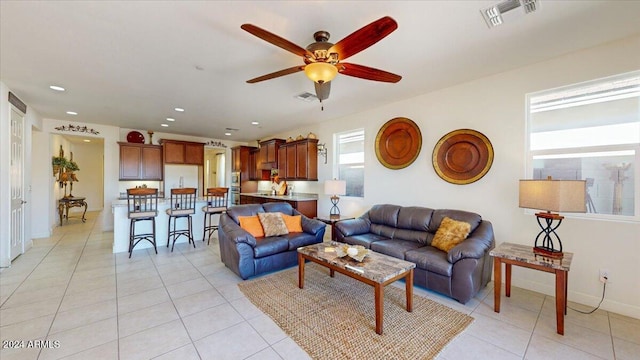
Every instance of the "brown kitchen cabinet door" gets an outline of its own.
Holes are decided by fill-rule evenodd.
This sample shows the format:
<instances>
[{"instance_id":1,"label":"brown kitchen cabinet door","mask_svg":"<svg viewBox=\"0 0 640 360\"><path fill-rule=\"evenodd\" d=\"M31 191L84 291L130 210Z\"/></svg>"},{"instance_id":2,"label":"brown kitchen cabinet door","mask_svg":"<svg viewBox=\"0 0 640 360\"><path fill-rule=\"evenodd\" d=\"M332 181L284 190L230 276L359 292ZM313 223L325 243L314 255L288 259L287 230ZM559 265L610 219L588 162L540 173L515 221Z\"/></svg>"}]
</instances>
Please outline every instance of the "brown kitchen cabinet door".
<instances>
[{"instance_id":1,"label":"brown kitchen cabinet door","mask_svg":"<svg viewBox=\"0 0 640 360\"><path fill-rule=\"evenodd\" d=\"M185 149L184 144L177 142L173 142L167 141L163 142L164 150L164 162L168 164L184 164L185 154Z\"/></svg>"},{"instance_id":2,"label":"brown kitchen cabinet door","mask_svg":"<svg viewBox=\"0 0 640 360\"><path fill-rule=\"evenodd\" d=\"M200 165L204 165L204 144L194 143L184 143L185 151L185 157L184 164Z\"/></svg>"},{"instance_id":3,"label":"brown kitchen cabinet door","mask_svg":"<svg viewBox=\"0 0 640 360\"><path fill-rule=\"evenodd\" d=\"M155 147L142 147L141 176L143 180L163 180L162 147L159 146Z\"/></svg>"}]
</instances>

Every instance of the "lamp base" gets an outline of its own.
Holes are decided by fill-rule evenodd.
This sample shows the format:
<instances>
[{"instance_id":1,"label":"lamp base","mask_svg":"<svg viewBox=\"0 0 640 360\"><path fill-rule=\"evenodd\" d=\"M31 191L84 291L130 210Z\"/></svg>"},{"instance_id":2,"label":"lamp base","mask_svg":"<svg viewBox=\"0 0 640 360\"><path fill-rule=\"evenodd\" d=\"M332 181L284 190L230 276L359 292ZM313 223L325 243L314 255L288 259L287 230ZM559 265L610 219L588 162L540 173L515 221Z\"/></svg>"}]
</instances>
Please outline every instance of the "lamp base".
<instances>
[{"instance_id":1,"label":"lamp base","mask_svg":"<svg viewBox=\"0 0 640 360\"><path fill-rule=\"evenodd\" d=\"M541 246L534 246L533 249L534 254L538 254L544 256L552 258L559 259L563 258L563 252L555 249Z\"/></svg>"}]
</instances>

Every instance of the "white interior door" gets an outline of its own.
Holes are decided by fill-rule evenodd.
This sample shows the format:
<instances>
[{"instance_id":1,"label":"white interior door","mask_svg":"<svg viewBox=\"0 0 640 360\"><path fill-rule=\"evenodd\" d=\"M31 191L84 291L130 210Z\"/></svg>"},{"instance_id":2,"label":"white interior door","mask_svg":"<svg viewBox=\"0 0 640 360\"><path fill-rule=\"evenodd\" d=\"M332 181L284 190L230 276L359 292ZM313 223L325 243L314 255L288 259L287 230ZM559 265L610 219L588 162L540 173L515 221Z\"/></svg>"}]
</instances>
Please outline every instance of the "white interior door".
<instances>
[{"instance_id":1,"label":"white interior door","mask_svg":"<svg viewBox=\"0 0 640 360\"><path fill-rule=\"evenodd\" d=\"M23 163L24 115L12 107L11 112L11 165L10 169L11 173L11 234L10 257L12 261L19 255L23 253L24 245L24 205L26 202L23 198L24 177L23 170Z\"/></svg>"}]
</instances>

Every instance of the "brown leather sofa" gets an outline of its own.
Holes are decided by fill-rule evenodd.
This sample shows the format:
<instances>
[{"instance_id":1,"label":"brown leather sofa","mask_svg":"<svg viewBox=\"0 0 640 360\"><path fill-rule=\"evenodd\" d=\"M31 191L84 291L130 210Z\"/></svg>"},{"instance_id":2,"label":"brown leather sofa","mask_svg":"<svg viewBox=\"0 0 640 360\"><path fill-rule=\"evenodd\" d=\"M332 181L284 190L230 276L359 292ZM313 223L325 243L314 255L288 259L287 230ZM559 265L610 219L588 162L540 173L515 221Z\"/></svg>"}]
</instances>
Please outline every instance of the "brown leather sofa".
<instances>
[{"instance_id":1,"label":"brown leather sofa","mask_svg":"<svg viewBox=\"0 0 640 360\"><path fill-rule=\"evenodd\" d=\"M355 245L361 245L374 251L415 263L414 284L449 296L464 304L470 299L491 280L492 263L489 251L495 247L495 242L492 224L474 213L458 210L438 210L422 207L405 207L385 204L374 206L359 218L335 223L337 241ZM471 230L467 238L448 252L443 251L431 246L431 242L444 216L471 224Z\"/></svg>"}]
</instances>

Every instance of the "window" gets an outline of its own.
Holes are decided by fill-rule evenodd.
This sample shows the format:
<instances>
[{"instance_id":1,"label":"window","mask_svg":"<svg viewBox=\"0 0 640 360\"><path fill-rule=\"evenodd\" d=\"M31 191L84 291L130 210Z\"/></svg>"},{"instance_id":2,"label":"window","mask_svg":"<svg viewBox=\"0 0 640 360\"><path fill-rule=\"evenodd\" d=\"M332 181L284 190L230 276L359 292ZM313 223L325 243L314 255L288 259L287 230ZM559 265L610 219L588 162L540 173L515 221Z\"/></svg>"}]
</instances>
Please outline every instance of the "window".
<instances>
[{"instance_id":1,"label":"window","mask_svg":"<svg viewBox=\"0 0 640 360\"><path fill-rule=\"evenodd\" d=\"M527 169L531 178L542 179L550 176L554 179L576 180L586 180L587 189L586 200L587 212L586 217L640 221L639 173L640 155L640 70L630 73L527 95L528 115L528 150Z\"/></svg>"},{"instance_id":2,"label":"window","mask_svg":"<svg viewBox=\"0 0 640 360\"><path fill-rule=\"evenodd\" d=\"M336 151L336 159L338 179L346 181L346 196L360 197L364 197L364 128L352 131L340 133L334 135L334 143Z\"/></svg>"}]
</instances>

